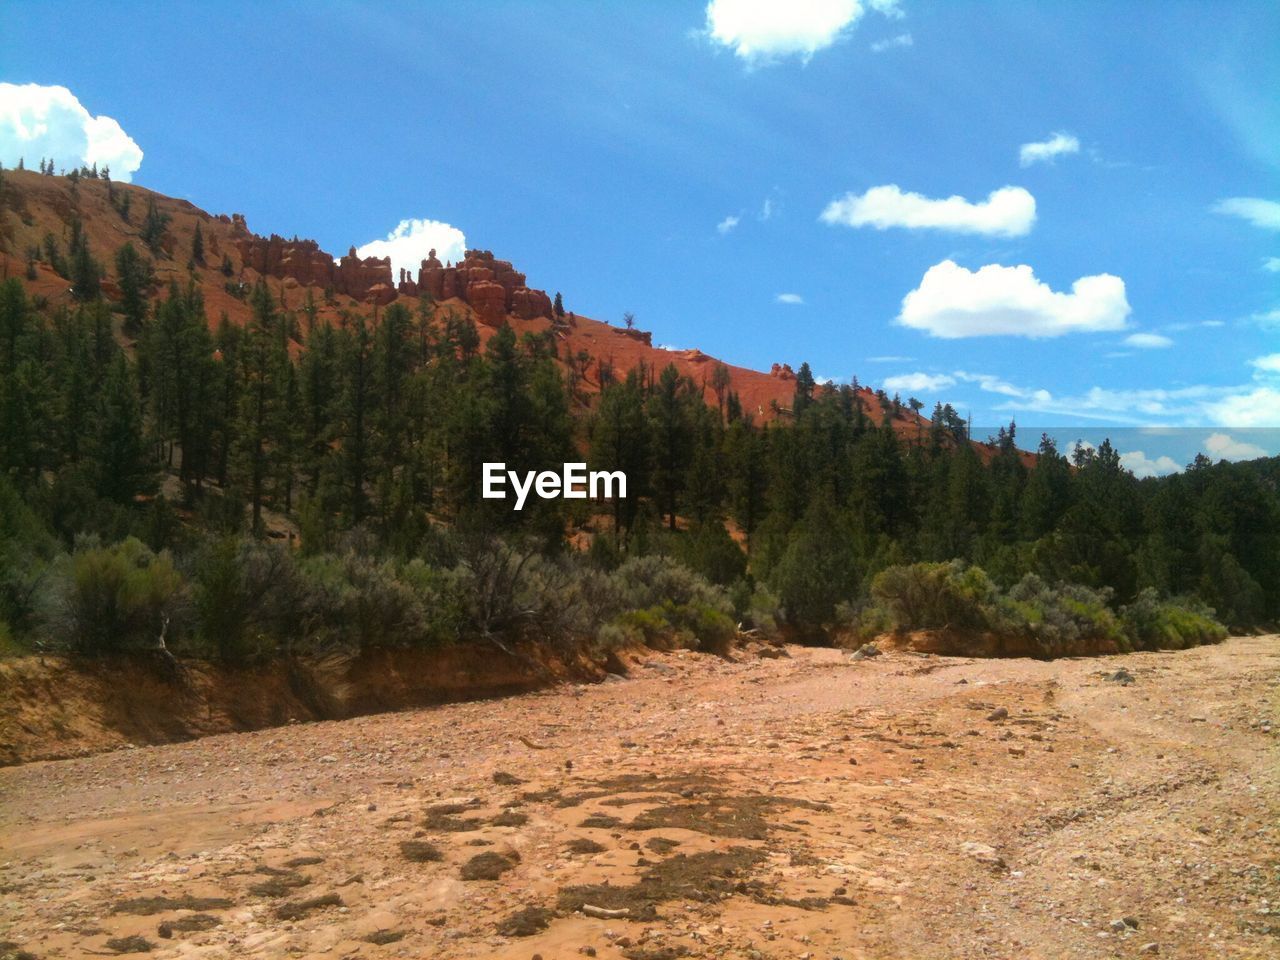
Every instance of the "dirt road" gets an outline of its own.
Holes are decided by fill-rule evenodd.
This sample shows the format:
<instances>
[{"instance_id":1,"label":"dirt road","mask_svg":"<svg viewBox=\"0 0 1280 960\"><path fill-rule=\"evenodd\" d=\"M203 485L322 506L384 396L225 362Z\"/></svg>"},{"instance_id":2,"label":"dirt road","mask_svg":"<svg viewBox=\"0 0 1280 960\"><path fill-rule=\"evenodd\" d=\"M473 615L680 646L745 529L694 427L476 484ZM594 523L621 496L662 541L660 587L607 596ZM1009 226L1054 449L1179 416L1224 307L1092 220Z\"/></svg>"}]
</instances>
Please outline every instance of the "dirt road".
<instances>
[{"instance_id":1,"label":"dirt road","mask_svg":"<svg viewBox=\"0 0 1280 960\"><path fill-rule=\"evenodd\" d=\"M37 958L98 956L149 945L153 957L263 957L616 958L943 958L1280 957L1280 639L1272 635L1188 651L1051 662L970 660L895 653L856 662L838 651L793 649L789 660L652 654L623 679L494 701L268 730L0 770L0 940Z\"/></svg>"}]
</instances>

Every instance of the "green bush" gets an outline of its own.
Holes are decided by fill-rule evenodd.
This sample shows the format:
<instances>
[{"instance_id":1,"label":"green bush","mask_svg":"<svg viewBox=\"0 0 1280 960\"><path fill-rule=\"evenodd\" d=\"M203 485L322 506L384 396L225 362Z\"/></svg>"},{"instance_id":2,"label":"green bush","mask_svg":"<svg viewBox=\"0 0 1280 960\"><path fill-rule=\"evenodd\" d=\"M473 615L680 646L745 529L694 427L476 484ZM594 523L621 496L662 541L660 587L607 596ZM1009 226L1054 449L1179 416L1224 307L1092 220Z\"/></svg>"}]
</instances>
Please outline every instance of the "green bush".
<instances>
[{"instance_id":1,"label":"green bush","mask_svg":"<svg viewBox=\"0 0 1280 960\"><path fill-rule=\"evenodd\" d=\"M1154 589L1148 588L1140 592L1133 602L1121 608L1120 617L1124 629L1134 648L1149 650L1169 648L1180 649L1206 643L1218 642L1226 637L1228 631L1216 618L1212 609L1197 600L1186 598L1174 598L1161 600Z\"/></svg>"},{"instance_id":2,"label":"green bush","mask_svg":"<svg viewBox=\"0 0 1280 960\"><path fill-rule=\"evenodd\" d=\"M155 554L134 537L109 547L99 546L95 540L81 541L72 555L61 559L50 582L48 626L53 642L81 654L96 655L156 647L163 632L170 639L180 632L186 607L186 585L167 552Z\"/></svg>"},{"instance_id":3,"label":"green bush","mask_svg":"<svg viewBox=\"0 0 1280 960\"><path fill-rule=\"evenodd\" d=\"M694 572L671 558L659 556L646 556L628 559L611 576L618 589L617 602L627 609L642 609L660 605L667 600L677 607L698 604L710 606L722 611L727 617L733 613L727 591L711 584Z\"/></svg>"},{"instance_id":4,"label":"green bush","mask_svg":"<svg viewBox=\"0 0 1280 960\"><path fill-rule=\"evenodd\" d=\"M0 619L0 657L6 657L19 656L27 652L22 646L15 641L8 623Z\"/></svg>"},{"instance_id":5,"label":"green bush","mask_svg":"<svg viewBox=\"0 0 1280 960\"><path fill-rule=\"evenodd\" d=\"M1051 587L1035 574L1028 574L1019 581L1000 602L999 610L1002 630L1023 635L1032 641L1041 655L1051 657L1070 652L1073 645L1083 641L1104 641L1113 643L1121 650L1128 650L1128 639L1118 619L1109 606L1111 595L1109 590L1094 590L1078 584L1061 584Z\"/></svg>"},{"instance_id":6,"label":"green bush","mask_svg":"<svg viewBox=\"0 0 1280 960\"><path fill-rule=\"evenodd\" d=\"M862 642L869 641L882 634L890 632L894 629L894 621L886 608L874 603L846 603L839 604L836 613L836 624L855 641Z\"/></svg>"},{"instance_id":7,"label":"green bush","mask_svg":"<svg viewBox=\"0 0 1280 960\"><path fill-rule=\"evenodd\" d=\"M379 646L398 646L417 645L427 637L425 613L418 594L397 576L394 564L389 561L380 562L365 556L349 553L343 556L323 555L309 558L300 565L309 636L324 647L353 647L364 650Z\"/></svg>"},{"instance_id":8,"label":"green bush","mask_svg":"<svg viewBox=\"0 0 1280 960\"><path fill-rule=\"evenodd\" d=\"M203 653L211 653L228 663L239 663L279 648L288 649L305 636L307 610L302 583L292 551L285 547L231 536L207 541L196 555L193 573L193 589L197 623L197 634Z\"/></svg>"},{"instance_id":9,"label":"green bush","mask_svg":"<svg viewBox=\"0 0 1280 960\"><path fill-rule=\"evenodd\" d=\"M923 563L890 567L877 574L871 585L871 600L883 610L894 629L905 631L927 629L989 629L998 619L997 608L998 590L981 568L967 565L960 560L946 563Z\"/></svg>"},{"instance_id":10,"label":"green bush","mask_svg":"<svg viewBox=\"0 0 1280 960\"><path fill-rule=\"evenodd\" d=\"M466 627L465 576L457 570L437 567L421 559L413 559L400 570L400 577L414 592L422 609L423 623L422 642L433 645L445 644L457 641L462 635Z\"/></svg>"}]
</instances>

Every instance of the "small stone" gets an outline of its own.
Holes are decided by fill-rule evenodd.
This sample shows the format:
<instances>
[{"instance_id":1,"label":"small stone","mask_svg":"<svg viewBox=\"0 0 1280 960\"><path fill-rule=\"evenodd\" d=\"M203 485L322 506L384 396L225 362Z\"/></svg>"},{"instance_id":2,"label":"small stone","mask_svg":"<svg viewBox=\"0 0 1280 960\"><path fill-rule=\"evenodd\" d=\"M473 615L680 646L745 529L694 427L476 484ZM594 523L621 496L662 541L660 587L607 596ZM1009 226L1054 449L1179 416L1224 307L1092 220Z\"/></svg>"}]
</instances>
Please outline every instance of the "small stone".
<instances>
[{"instance_id":1,"label":"small stone","mask_svg":"<svg viewBox=\"0 0 1280 960\"><path fill-rule=\"evenodd\" d=\"M1139 948L1139 953L1146 954L1159 954L1159 944L1155 942L1150 942L1143 945Z\"/></svg>"},{"instance_id":2,"label":"small stone","mask_svg":"<svg viewBox=\"0 0 1280 960\"><path fill-rule=\"evenodd\" d=\"M1008 718L1009 714L1008 710L1004 707L998 707L987 716L987 720L994 722L1004 720Z\"/></svg>"}]
</instances>

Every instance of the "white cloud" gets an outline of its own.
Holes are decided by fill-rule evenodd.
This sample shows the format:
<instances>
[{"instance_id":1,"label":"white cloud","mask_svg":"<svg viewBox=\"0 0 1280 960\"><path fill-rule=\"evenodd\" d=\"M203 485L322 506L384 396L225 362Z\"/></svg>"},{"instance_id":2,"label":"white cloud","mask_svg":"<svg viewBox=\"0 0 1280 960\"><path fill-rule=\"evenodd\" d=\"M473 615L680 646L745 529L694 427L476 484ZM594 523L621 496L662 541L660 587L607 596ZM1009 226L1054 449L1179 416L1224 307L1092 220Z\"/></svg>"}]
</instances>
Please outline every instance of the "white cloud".
<instances>
[{"instance_id":1,"label":"white cloud","mask_svg":"<svg viewBox=\"0 0 1280 960\"><path fill-rule=\"evenodd\" d=\"M901 8L900 0L869 0L869 5L872 9L885 16L891 19L902 19L905 15Z\"/></svg>"},{"instance_id":2,"label":"white cloud","mask_svg":"<svg viewBox=\"0 0 1280 960\"><path fill-rule=\"evenodd\" d=\"M1035 198L1023 188L1006 186L990 193L985 201L974 203L958 196L934 200L917 193L904 192L895 184L873 187L861 195L850 193L828 204L819 217L823 222L853 227L872 226L881 230L893 227L936 229L956 232L1000 236L1022 236L1029 233L1036 218Z\"/></svg>"},{"instance_id":3,"label":"white cloud","mask_svg":"<svg viewBox=\"0 0 1280 960\"><path fill-rule=\"evenodd\" d=\"M928 269L919 286L904 297L897 324L926 332L932 336L946 339L998 335L1044 338L1073 333L1123 330L1130 312L1123 279L1107 274L1082 277L1073 283L1071 293L1057 292L1035 277L1030 265L1008 267L992 264L973 272L948 259Z\"/></svg>"},{"instance_id":4,"label":"white cloud","mask_svg":"<svg viewBox=\"0 0 1280 960\"><path fill-rule=\"evenodd\" d=\"M863 4L858 0L712 0L706 7L706 34L713 41L733 50L738 57L754 64L767 64L789 56L795 56L806 62L817 52L835 44L864 14ZM869 0L869 6L878 13L896 19L903 15L896 0Z\"/></svg>"},{"instance_id":5,"label":"white cloud","mask_svg":"<svg viewBox=\"0 0 1280 960\"><path fill-rule=\"evenodd\" d=\"M1266 450L1253 444L1236 440L1226 433L1213 433L1205 441L1205 449L1211 454L1220 459L1233 460L1254 459L1268 455Z\"/></svg>"},{"instance_id":6,"label":"white cloud","mask_svg":"<svg viewBox=\"0 0 1280 960\"><path fill-rule=\"evenodd\" d=\"M740 224L740 217L732 215L724 217L726 218L717 224L716 229L722 235L726 235Z\"/></svg>"},{"instance_id":7,"label":"white cloud","mask_svg":"<svg viewBox=\"0 0 1280 960\"><path fill-rule=\"evenodd\" d=\"M1144 478L1169 475L1182 469L1179 464L1167 455L1161 455L1153 459L1148 457L1142 450L1120 453L1120 461L1123 467L1129 470L1138 478Z\"/></svg>"},{"instance_id":8,"label":"white cloud","mask_svg":"<svg viewBox=\"0 0 1280 960\"><path fill-rule=\"evenodd\" d=\"M1256 313L1251 315L1250 319L1265 327L1269 327L1280 324L1280 309L1273 309L1268 311Z\"/></svg>"},{"instance_id":9,"label":"white cloud","mask_svg":"<svg viewBox=\"0 0 1280 960\"><path fill-rule=\"evenodd\" d=\"M955 371L955 377L960 381L977 384L981 390L1013 397L1021 397L1026 396L1028 392L992 375L971 373L963 371Z\"/></svg>"},{"instance_id":10,"label":"white cloud","mask_svg":"<svg viewBox=\"0 0 1280 960\"><path fill-rule=\"evenodd\" d=\"M443 262L447 261L460 262L465 255L466 243L463 232L447 223L426 219L405 219L384 239L371 241L357 248L357 254L361 257L390 257L393 278L398 279L400 269L405 268L416 280L421 261L427 257L430 250L435 248L438 258Z\"/></svg>"},{"instance_id":11,"label":"white cloud","mask_svg":"<svg viewBox=\"0 0 1280 960\"><path fill-rule=\"evenodd\" d=\"M1112 389L1095 386L1082 394L1070 396L1055 396L1046 390L1021 390L998 408L1007 411L1027 411L1134 425L1173 425L1190 426L1208 424L1239 429L1249 427L1280 427L1280 391L1267 386L1252 389L1240 386L1213 386L1200 384L1174 388Z\"/></svg>"},{"instance_id":12,"label":"white cloud","mask_svg":"<svg viewBox=\"0 0 1280 960\"><path fill-rule=\"evenodd\" d=\"M870 47L872 52L880 53L895 49L912 47L914 42L912 34L908 33L903 33L893 37L872 43Z\"/></svg>"},{"instance_id":13,"label":"white cloud","mask_svg":"<svg viewBox=\"0 0 1280 960\"><path fill-rule=\"evenodd\" d=\"M902 363L914 361L914 357L894 355L884 355L880 356L867 357L868 362L875 363Z\"/></svg>"},{"instance_id":14,"label":"white cloud","mask_svg":"<svg viewBox=\"0 0 1280 960\"><path fill-rule=\"evenodd\" d=\"M1026 167L1039 162L1047 162L1052 163L1058 156L1078 153L1080 149L1079 140L1073 135L1062 132L1052 134L1048 140L1028 143L1021 145L1019 153L1020 165Z\"/></svg>"},{"instance_id":15,"label":"white cloud","mask_svg":"<svg viewBox=\"0 0 1280 960\"><path fill-rule=\"evenodd\" d=\"M1280 352L1271 354L1260 356L1249 361L1250 365L1254 367L1261 374L1280 374Z\"/></svg>"},{"instance_id":16,"label":"white cloud","mask_svg":"<svg viewBox=\"0 0 1280 960\"><path fill-rule=\"evenodd\" d=\"M780 304L797 305L803 305L805 302L801 295L794 293L781 293L776 296L775 301Z\"/></svg>"},{"instance_id":17,"label":"white cloud","mask_svg":"<svg viewBox=\"0 0 1280 960\"><path fill-rule=\"evenodd\" d=\"M1221 200L1211 208L1212 212L1239 217L1260 228L1272 230L1280 230L1280 202L1248 197L1236 197Z\"/></svg>"},{"instance_id":18,"label":"white cloud","mask_svg":"<svg viewBox=\"0 0 1280 960\"><path fill-rule=\"evenodd\" d=\"M883 380L883 386L886 391L936 393L956 385L956 379L946 374L939 374L935 375L922 372L914 372L888 377Z\"/></svg>"},{"instance_id":19,"label":"white cloud","mask_svg":"<svg viewBox=\"0 0 1280 960\"><path fill-rule=\"evenodd\" d=\"M71 169L86 165L108 166L115 180L128 182L142 163L143 152L136 142L128 136L117 121L111 117L91 115L65 86L0 83L0 162L14 167L21 157L28 168L35 168L41 158L52 159L58 169Z\"/></svg>"},{"instance_id":20,"label":"white cloud","mask_svg":"<svg viewBox=\"0 0 1280 960\"><path fill-rule=\"evenodd\" d=\"M1188 321L1170 323L1165 325L1164 329L1174 332L1180 332L1202 328L1217 328L1225 326L1225 322L1220 320L1203 320L1205 321L1187 322Z\"/></svg>"},{"instance_id":21,"label":"white cloud","mask_svg":"<svg viewBox=\"0 0 1280 960\"><path fill-rule=\"evenodd\" d=\"M1142 349L1159 349L1171 347L1174 342L1171 338L1160 334L1139 332L1130 335L1123 340L1125 345Z\"/></svg>"},{"instance_id":22,"label":"white cloud","mask_svg":"<svg viewBox=\"0 0 1280 960\"><path fill-rule=\"evenodd\" d=\"M1266 272L1280 273L1280 257L1269 257L1264 259L1263 268Z\"/></svg>"},{"instance_id":23,"label":"white cloud","mask_svg":"<svg viewBox=\"0 0 1280 960\"><path fill-rule=\"evenodd\" d=\"M1227 395L1215 402L1206 405L1207 412L1211 420L1219 425L1231 427L1280 427L1280 391L1267 385L1249 391Z\"/></svg>"}]
</instances>

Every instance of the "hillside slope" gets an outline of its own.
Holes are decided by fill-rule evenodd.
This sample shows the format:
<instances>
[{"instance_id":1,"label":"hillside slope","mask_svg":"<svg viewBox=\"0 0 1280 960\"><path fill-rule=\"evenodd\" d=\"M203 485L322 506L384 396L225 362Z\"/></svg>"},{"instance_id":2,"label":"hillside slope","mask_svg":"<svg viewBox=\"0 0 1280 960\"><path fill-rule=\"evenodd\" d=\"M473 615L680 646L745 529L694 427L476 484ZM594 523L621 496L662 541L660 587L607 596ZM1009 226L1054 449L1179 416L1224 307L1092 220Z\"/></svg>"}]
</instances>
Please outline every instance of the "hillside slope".
<instances>
[{"instance_id":1,"label":"hillside slope","mask_svg":"<svg viewBox=\"0 0 1280 960\"><path fill-rule=\"evenodd\" d=\"M103 295L118 300L113 261L115 252L128 241L153 259L156 295L171 282L194 280L202 291L210 324L217 324L224 314L234 324L246 323L251 311L242 293L263 277L286 309L298 311L311 302L316 321L338 321L345 310L373 312L394 300L417 312L426 293L438 309L458 311L474 317L483 341L505 323L521 334L554 329L563 366L578 365L585 394L599 391L602 371L619 379L638 366L658 371L671 364L701 387L708 404L719 403L712 373L721 362L697 349L669 350L654 346L650 332L611 325L570 310L558 318L545 291L526 287L524 274L487 251L471 250L459 265L425 259L417 277L393 277L389 259L357 258L354 248L338 259L321 249L315 241L253 234L241 214L213 215L189 203L131 184L6 170L0 208L0 277L23 276L30 293L55 304L71 301L69 282L55 271L45 250L50 236L65 253L76 220L105 271ZM787 417L795 391L795 373L787 363L776 363L768 373L726 363L728 391L737 392L744 411L760 423ZM930 422L905 406L891 418L903 437L916 437ZM161 239L150 252L142 238L150 204L165 222ZM879 422L886 412L872 390L860 390L868 416ZM193 262L191 254L197 229L205 246L203 263Z\"/></svg>"}]
</instances>

